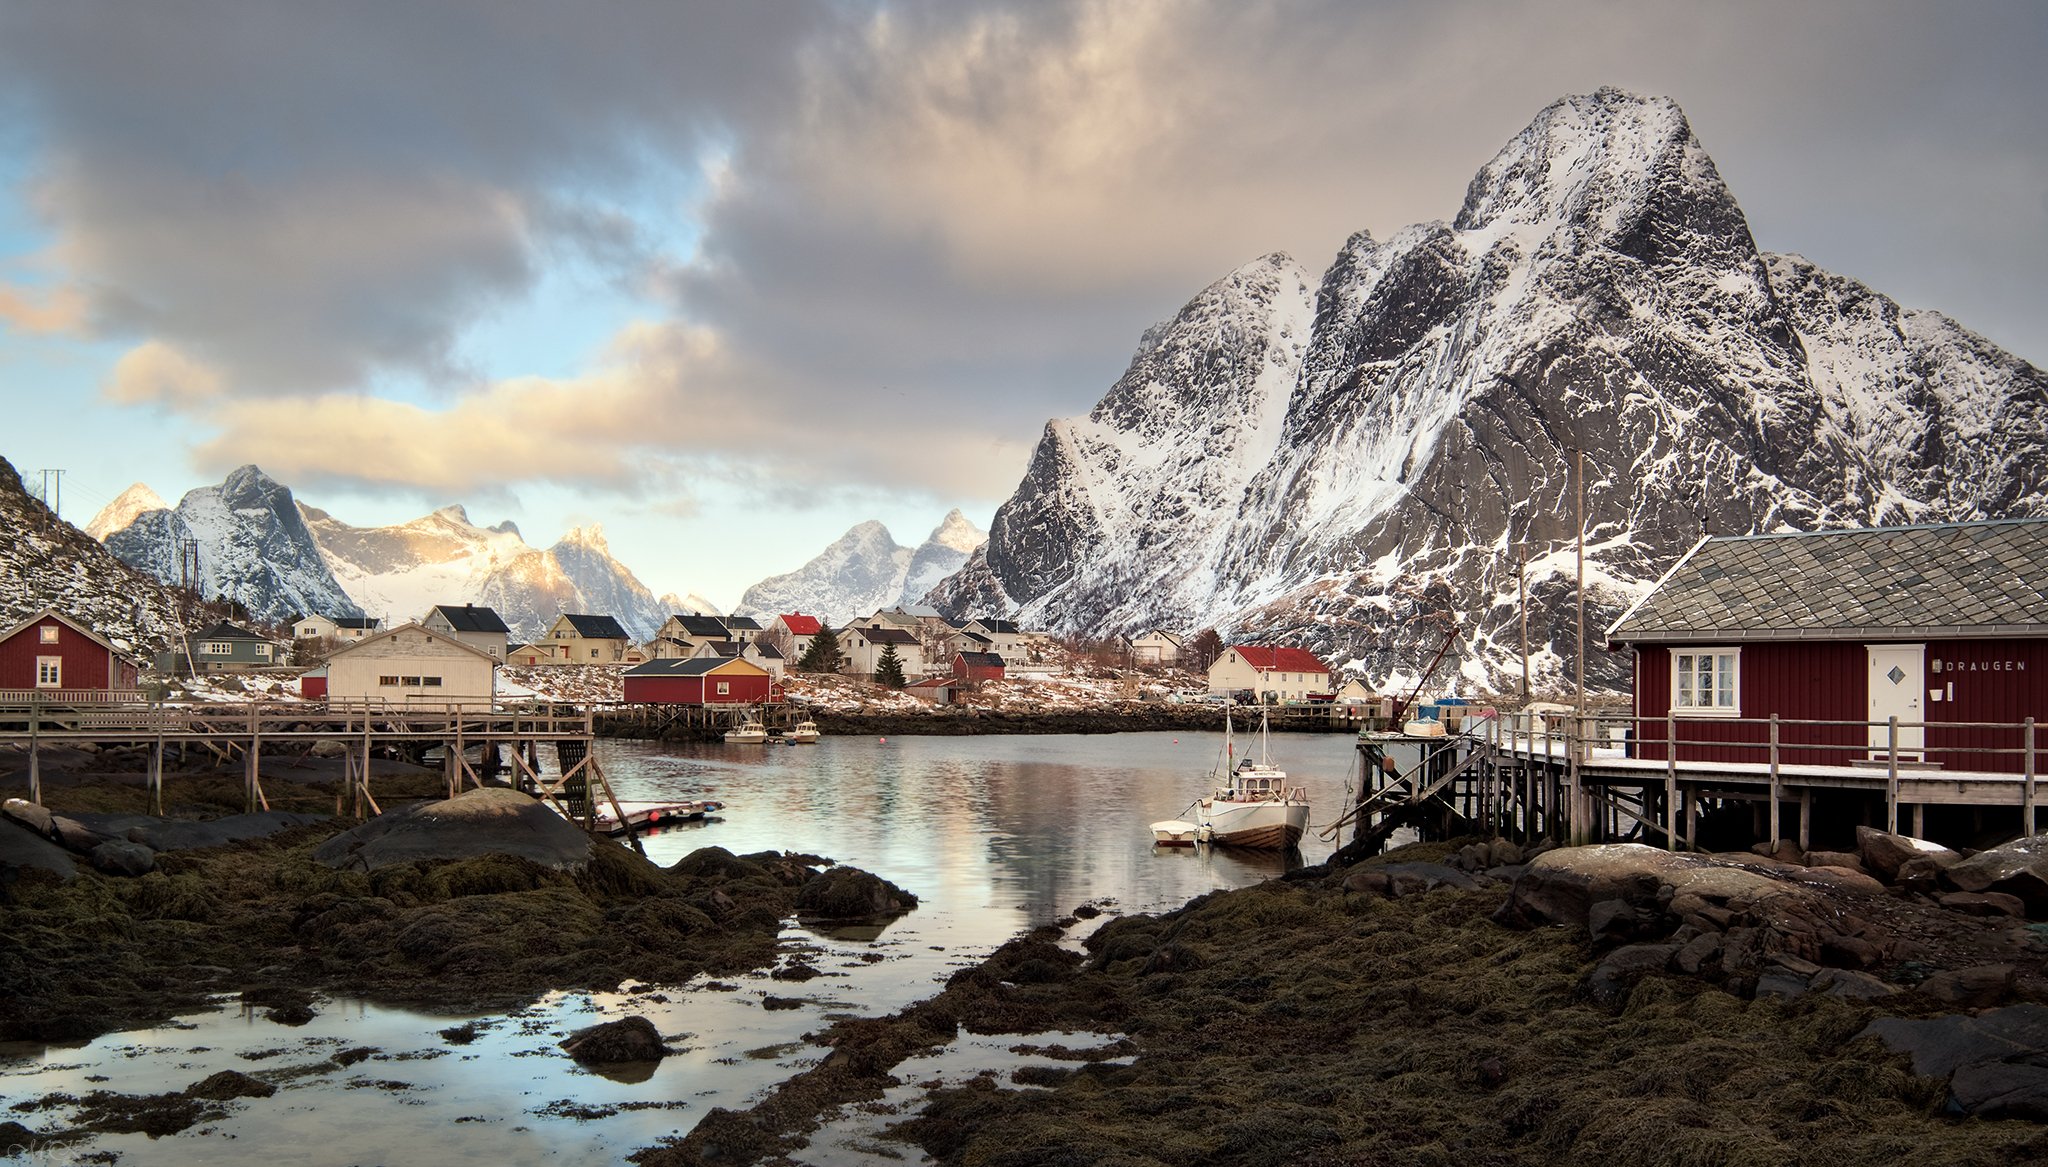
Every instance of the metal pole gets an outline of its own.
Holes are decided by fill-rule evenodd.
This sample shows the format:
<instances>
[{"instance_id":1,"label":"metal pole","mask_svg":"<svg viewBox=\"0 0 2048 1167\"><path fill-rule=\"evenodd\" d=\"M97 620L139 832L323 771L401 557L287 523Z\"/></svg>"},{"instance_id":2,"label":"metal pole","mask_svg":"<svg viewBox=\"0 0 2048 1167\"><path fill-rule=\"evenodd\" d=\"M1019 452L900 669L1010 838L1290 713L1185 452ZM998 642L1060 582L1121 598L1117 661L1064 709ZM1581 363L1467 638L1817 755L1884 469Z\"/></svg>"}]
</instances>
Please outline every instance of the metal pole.
<instances>
[{"instance_id":1,"label":"metal pole","mask_svg":"<svg viewBox=\"0 0 2048 1167\"><path fill-rule=\"evenodd\" d=\"M2036 815L2036 742L2035 719L2029 716L2025 721L2023 808L2025 819L2025 833L2029 838L2037 834Z\"/></svg>"},{"instance_id":2,"label":"metal pole","mask_svg":"<svg viewBox=\"0 0 2048 1167\"><path fill-rule=\"evenodd\" d=\"M1769 821L1769 836L1774 849L1782 838L1781 825L1780 725L1778 713L1773 712L1770 718L1769 732L1770 794Z\"/></svg>"},{"instance_id":3,"label":"metal pole","mask_svg":"<svg viewBox=\"0 0 2048 1167\"><path fill-rule=\"evenodd\" d=\"M1895 714L1888 719L1888 773L1886 799L1887 803L1886 830L1892 834L1898 834L1898 799L1899 785L1898 762L1898 719Z\"/></svg>"},{"instance_id":4,"label":"metal pole","mask_svg":"<svg viewBox=\"0 0 2048 1167\"><path fill-rule=\"evenodd\" d=\"M1665 806L1667 849L1673 851L1679 850L1678 819L1679 800L1676 769L1676 754L1675 715L1667 711L1667 758Z\"/></svg>"},{"instance_id":5,"label":"metal pole","mask_svg":"<svg viewBox=\"0 0 2048 1167\"><path fill-rule=\"evenodd\" d=\"M1585 689L1584 678L1585 648L1585 511L1584 450L1574 450L1575 476L1577 480L1575 510L1577 575L1576 584L1576 639L1575 662L1576 716L1584 718Z\"/></svg>"},{"instance_id":6,"label":"metal pole","mask_svg":"<svg viewBox=\"0 0 2048 1167\"><path fill-rule=\"evenodd\" d=\"M1520 696L1526 705L1530 695L1530 674L1528 640L1528 616L1526 592L1526 546L1519 546L1517 578L1518 586L1518 608L1520 619L1520 642L1522 674Z\"/></svg>"}]
</instances>

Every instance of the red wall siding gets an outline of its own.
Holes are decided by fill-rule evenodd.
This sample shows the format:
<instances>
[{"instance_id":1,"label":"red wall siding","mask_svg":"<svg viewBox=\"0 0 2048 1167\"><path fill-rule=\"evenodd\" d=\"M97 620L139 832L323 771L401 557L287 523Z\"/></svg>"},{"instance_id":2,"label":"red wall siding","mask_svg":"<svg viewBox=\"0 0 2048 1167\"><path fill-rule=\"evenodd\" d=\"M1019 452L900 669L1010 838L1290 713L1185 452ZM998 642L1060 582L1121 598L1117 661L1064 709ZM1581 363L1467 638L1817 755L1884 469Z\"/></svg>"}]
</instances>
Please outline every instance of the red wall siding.
<instances>
[{"instance_id":1,"label":"red wall siding","mask_svg":"<svg viewBox=\"0 0 2048 1167\"><path fill-rule=\"evenodd\" d=\"M2048 640L1926 641L1927 685L1943 690L1944 701L1926 703L1928 757L1949 769L2021 773L2023 736L2019 729L1941 728L1943 722L2021 723L2027 716L2048 724ZM1740 682L1741 718L1855 722L1838 726L1780 726L1781 762L1846 766L1867 755L1867 647L1862 642L1756 643L1741 647ZM1680 717L1676 720L1680 760L1768 762L1769 726ZM1665 718L1670 698L1670 649L1643 645L1637 653L1635 699L1637 726L1637 757L1664 760ZM2037 773L2048 769L2048 750L2037 761Z\"/></svg>"},{"instance_id":2,"label":"red wall siding","mask_svg":"<svg viewBox=\"0 0 2048 1167\"><path fill-rule=\"evenodd\" d=\"M303 676L300 681L301 697L308 700L324 699L327 695L328 689L328 678L324 676Z\"/></svg>"},{"instance_id":3,"label":"red wall siding","mask_svg":"<svg viewBox=\"0 0 2048 1167\"><path fill-rule=\"evenodd\" d=\"M0 645L0 689L36 689L36 665L38 657L57 656L62 658L61 691L106 691L115 687L123 670L112 670L109 651L60 621L47 618L23 629ZM39 630L44 625L58 628L58 644L43 644Z\"/></svg>"},{"instance_id":4,"label":"red wall siding","mask_svg":"<svg viewBox=\"0 0 2048 1167\"><path fill-rule=\"evenodd\" d=\"M1929 642L1926 650L1927 687L1941 690L1943 700L1927 702L1929 758L1950 769L2024 773L2024 731L2017 729L1943 728L1941 722L2021 723L2030 716L2036 720L2036 774L2048 772L2048 733L2041 728L2048 720L2048 640L2007 639Z\"/></svg>"},{"instance_id":5,"label":"red wall siding","mask_svg":"<svg viewBox=\"0 0 2048 1167\"><path fill-rule=\"evenodd\" d=\"M624 678L623 700L629 703L670 704L750 704L768 701L772 678L766 674L741 673L737 674L713 674L707 677L662 676L628 676ZM730 682L730 693L722 695L716 692L717 682Z\"/></svg>"}]
</instances>

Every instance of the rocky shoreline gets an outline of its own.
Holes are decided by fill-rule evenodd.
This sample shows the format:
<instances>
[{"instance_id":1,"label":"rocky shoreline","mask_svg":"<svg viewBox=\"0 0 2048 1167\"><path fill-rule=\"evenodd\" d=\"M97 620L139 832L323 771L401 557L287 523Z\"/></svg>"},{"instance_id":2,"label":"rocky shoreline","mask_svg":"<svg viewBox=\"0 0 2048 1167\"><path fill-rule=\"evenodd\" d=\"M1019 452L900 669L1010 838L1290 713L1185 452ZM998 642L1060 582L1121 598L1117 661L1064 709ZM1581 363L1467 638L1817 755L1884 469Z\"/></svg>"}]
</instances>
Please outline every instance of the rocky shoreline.
<instances>
[{"instance_id":1,"label":"rocky shoreline","mask_svg":"<svg viewBox=\"0 0 2048 1167\"><path fill-rule=\"evenodd\" d=\"M1929 894L1836 862L1810 867L1762 856L1674 856L1638 846L1571 848L1529 857L1503 842L1418 845L1346 868L1313 867L1258 886L1204 896L1169 914L1112 919L1076 948L1057 927L1016 939L933 998L890 1018L841 1023L819 1038L835 1052L746 1112L711 1111L690 1135L635 1157L643 1167L790 1161L811 1131L848 1107L899 1118L883 1137L910 1142L941 1165L1130 1164L1720 1164L2002 1164L2048 1160L2048 927L2008 913L2032 902L2012 891ZM963 1030L1065 1051L1072 1068L925 1089L910 1106L879 1101ZM1991 915L1956 894L2007 896Z\"/></svg>"}]
</instances>

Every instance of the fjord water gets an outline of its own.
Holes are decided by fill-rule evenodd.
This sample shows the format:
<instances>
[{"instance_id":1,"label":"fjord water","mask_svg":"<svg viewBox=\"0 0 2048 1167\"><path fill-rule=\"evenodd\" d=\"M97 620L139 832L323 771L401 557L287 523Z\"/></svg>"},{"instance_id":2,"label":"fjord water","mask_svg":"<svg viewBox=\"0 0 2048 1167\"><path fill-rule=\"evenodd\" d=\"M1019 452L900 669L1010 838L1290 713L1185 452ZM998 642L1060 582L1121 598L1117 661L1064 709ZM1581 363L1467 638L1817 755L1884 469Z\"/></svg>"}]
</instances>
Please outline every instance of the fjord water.
<instances>
[{"instance_id":1,"label":"fjord water","mask_svg":"<svg viewBox=\"0 0 2048 1167\"><path fill-rule=\"evenodd\" d=\"M757 975L606 993L558 993L523 1011L477 1018L434 1016L351 1001L323 1001L312 1023L288 1028L236 1004L150 1030L107 1035L82 1047L0 1046L0 1114L39 1129L60 1125L65 1110L20 1114L8 1108L54 1092L141 1094L180 1090L218 1070L235 1069L274 1082L276 1095L232 1103L229 1117L160 1139L120 1134L42 1154L119 1151L125 1163L613 1162L667 1134L685 1132L713 1106L741 1107L824 1054L804 1038L843 1017L881 1016L937 992L943 979L1025 929L1062 919L1087 902L1121 914L1169 909L1208 892L1276 877L1289 862L1319 862L1335 845L1316 834L1341 811L1356 755L1349 735L1275 734L1271 757L1310 793L1315 816L1299 856L1153 849L1147 824L1178 816L1210 786L1221 735L1151 733L1083 736L828 738L813 746L599 742L597 757L625 801L715 798L728 804L716 820L658 831L644 840L649 858L666 865L702 846L811 853L872 871L921 897L918 909L881 928L784 928L783 963L803 961L825 974L802 983ZM680 1052L647 1071L614 1079L577 1067L555 1045L573 1029L634 1013L648 1016ZM847 1152L821 1140L813 1162L843 1161ZM464 1044L440 1033L471 1019L476 1036ZM377 1052L344 1067L333 1056L366 1046Z\"/></svg>"}]
</instances>

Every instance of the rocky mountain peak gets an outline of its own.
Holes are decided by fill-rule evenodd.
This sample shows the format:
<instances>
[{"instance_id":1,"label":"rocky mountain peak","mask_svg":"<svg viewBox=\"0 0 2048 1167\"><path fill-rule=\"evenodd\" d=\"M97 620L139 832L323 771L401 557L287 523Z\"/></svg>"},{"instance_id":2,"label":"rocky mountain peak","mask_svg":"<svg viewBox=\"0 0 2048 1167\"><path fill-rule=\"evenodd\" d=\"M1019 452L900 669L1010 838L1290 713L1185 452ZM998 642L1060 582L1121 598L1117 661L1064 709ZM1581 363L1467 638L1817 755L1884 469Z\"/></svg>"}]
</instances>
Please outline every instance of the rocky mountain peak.
<instances>
[{"instance_id":1,"label":"rocky mountain peak","mask_svg":"<svg viewBox=\"0 0 2048 1167\"><path fill-rule=\"evenodd\" d=\"M98 512L85 528L86 533L96 540L103 540L108 534L131 525L138 516L152 511L168 509L168 505L152 488L138 481L127 488Z\"/></svg>"}]
</instances>

